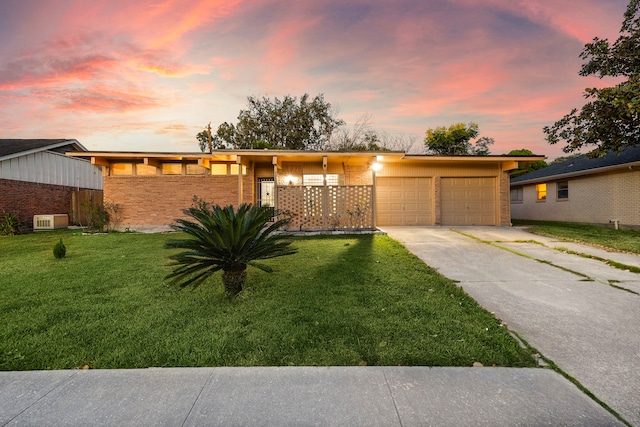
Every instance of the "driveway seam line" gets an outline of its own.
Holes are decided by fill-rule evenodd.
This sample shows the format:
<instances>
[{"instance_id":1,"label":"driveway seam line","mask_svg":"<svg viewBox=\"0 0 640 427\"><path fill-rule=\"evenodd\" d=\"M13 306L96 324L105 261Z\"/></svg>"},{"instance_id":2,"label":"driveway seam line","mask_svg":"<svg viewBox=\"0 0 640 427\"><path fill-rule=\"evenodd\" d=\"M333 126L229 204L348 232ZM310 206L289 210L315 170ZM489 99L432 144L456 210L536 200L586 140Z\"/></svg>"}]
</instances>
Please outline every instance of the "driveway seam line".
<instances>
[{"instance_id":1,"label":"driveway seam line","mask_svg":"<svg viewBox=\"0 0 640 427\"><path fill-rule=\"evenodd\" d=\"M547 363L547 366L541 366L542 369L550 369L558 373L578 388L582 392L596 403L613 415L620 421L629 427L634 427L629 422L624 419L621 415L600 399L598 397L575 378L566 372L553 361L545 356L534 347L532 346L514 330L508 329L512 334L531 351L541 356L540 359Z\"/></svg>"},{"instance_id":2,"label":"driveway seam line","mask_svg":"<svg viewBox=\"0 0 640 427\"><path fill-rule=\"evenodd\" d=\"M529 255L501 245L495 242L481 239L477 237L452 228L451 231L452 231L477 241L497 248L531 260L551 266L576 275L582 277L588 281L604 284L616 289L628 292L636 295L640 295L639 293L625 287L613 284L609 281L606 281L591 277L583 273L558 265L546 260L539 259ZM540 242L534 241L535 243L552 250L568 253L571 253L561 249L550 247ZM591 257L587 257L603 262L607 263L601 259ZM572 253L578 256L582 255L579 253Z\"/></svg>"}]
</instances>

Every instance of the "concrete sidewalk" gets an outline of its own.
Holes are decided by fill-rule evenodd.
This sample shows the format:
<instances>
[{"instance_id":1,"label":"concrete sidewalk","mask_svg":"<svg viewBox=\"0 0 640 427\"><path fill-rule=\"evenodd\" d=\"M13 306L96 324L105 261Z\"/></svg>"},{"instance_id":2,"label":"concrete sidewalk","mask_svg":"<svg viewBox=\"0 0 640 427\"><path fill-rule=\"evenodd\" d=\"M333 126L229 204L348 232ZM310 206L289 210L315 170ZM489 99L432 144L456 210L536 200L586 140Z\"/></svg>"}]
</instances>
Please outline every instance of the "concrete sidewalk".
<instances>
[{"instance_id":1,"label":"concrete sidewalk","mask_svg":"<svg viewBox=\"0 0 640 427\"><path fill-rule=\"evenodd\" d=\"M617 426L624 425L556 372L547 369L489 368L363 367L267 367L263 368L161 368L118 370L0 372L0 426L334 426Z\"/></svg>"},{"instance_id":2,"label":"concrete sidewalk","mask_svg":"<svg viewBox=\"0 0 640 427\"><path fill-rule=\"evenodd\" d=\"M606 251L587 245L563 242L531 234L516 228L494 227L457 227L453 230L443 227L389 227L384 229L392 237L404 243L407 248L446 277L459 281L459 285L473 298L503 321L543 355L555 363L633 425L640 426L640 294L640 275L613 268L602 262L564 253L552 248L561 247L640 267L640 256Z\"/></svg>"}]
</instances>

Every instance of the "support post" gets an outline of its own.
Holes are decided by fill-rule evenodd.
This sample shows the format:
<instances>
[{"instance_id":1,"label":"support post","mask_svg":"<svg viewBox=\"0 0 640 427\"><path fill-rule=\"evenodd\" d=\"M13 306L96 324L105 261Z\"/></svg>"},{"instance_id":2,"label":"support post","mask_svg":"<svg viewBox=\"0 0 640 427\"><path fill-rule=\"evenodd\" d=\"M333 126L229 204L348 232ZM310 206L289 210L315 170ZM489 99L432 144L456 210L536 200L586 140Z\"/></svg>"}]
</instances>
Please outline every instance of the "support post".
<instances>
[{"instance_id":1,"label":"support post","mask_svg":"<svg viewBox=\"0 0 640 427\"><path fill-rule=\"evenodd\" d=\"M243 198L244 193L243 188L243 179L242 170L241 157L242 156L238 155L236 160L236 164L238 164L238 206L243 203L244 197Z\"/></svg>"},{"instance_id":2,"label":"support post","mask_svg":"<svg viewBox=\"0 0 640 427\"><path fill-rule=\"evenodd\" d=\"M277 156L273 156L272 159L273 170L274 178L274 207L277 212L279 209L278 194L279 196L278 183L278 161Z\"/></svg>"}]
</instances>

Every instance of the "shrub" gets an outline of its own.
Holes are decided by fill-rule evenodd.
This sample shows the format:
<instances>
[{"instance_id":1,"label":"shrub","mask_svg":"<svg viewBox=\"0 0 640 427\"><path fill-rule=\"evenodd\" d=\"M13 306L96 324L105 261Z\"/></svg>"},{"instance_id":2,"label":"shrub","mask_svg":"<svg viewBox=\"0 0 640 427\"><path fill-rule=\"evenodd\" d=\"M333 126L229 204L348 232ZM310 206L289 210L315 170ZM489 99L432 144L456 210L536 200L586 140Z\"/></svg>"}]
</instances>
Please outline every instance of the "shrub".
<instances>
[{"instance_id":1,"label":"shrub","mask_svg":"<svg viewBox=\"0 0 640 427\"><path fill-rule=\"evenodd\" d=\"M14 235L19 234L20 230L20 222L17 215L3 211L2 215L0 217L0 235Z\"/></svg>"},{"instance_id":2,"label":"shrub","mask_svg":"<svg viewBox=\"0 0 640 427\"><path fill-rule=\"evenodd\" d=\"M274 214L279 215L271 207L242 204L235 210L233 206L222 207L218 205L210 207L205 202L196 202L194 206L182 212L194 220L176 219L172 229L188 234L188 238L168 241L166 247L186 250L171 256L175 267L173 272L167 276L182 287L192 284L197 286L217 271L222 270L222 280L227 294L234 296L242 291L246 275L246 269L249 264L264 271L271 271L268 267L254 261L284 256L295 253L297 249L291 247L291 241L284 236L275 232L289 222L289 218L271 221Z\"/></svg>"},{"instance_id":3,"label":"shrub","mask_svg":"<svg viewBox=\"0 0 640 427\"><path fill-rule=\"evenodd\" d=\"M61 237L59 241L59 242L56 243L53 249L53 253L55 258L57 259L61 259L65 257L66 253L66 247L63 242Z\"/></svg>"},{"instance_id":4,"label":"shrub","mask_svg":"<svg viewBox=\"0 0 640 427\"><path fill-rule=\"evenodd\" d=\"M106 228L109 223L110 218L109 213L102 204L94 203L87 201L81 203L81 206L86 209L87 215L87 232L104 232Z\"/></svg>"}]
</instances>

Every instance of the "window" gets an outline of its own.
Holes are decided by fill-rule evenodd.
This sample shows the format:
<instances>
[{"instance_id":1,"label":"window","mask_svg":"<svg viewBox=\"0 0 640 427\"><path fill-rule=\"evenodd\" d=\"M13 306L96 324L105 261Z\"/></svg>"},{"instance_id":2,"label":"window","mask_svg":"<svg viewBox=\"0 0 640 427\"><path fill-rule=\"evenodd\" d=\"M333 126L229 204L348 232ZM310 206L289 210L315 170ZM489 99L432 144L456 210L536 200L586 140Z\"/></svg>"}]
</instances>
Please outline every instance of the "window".
<instances>
[{"instance_id":1,"label":"window","mask_svg":"<svg viewBox=\"0 0 640 427\"><path fill-rule=\"evenodd\" d=\"M163 163L162 166L162 174L165 175L181 175L182 173L182 164L178 163Z\"/></svg>"},{"instance_id":2,"label":"window","mask_svg":"<svg viewBox=\"0 0 640 427\"><path fill-rule=\"evenodd\" d=\"M537 184L536 187L537 198L535 198L539 201L543 201L546 200L547 192L547 187L546 183L544 184Z\"/></svg>"},{"instance_id":3,"label":"window","mask_svg":"<svg viewBox=\"0 0 640 427\"><path fill-rule=\"evenodd\" d=\"M239 166L241 165L235 164L231 164L230 167L231 171L229 172L233 175L238 175L239 173ZM246 166L242 166L242 174L245 175L246 175Z\"/></svg>"},{"instance_id":4,"label":"window","mask_svg":"<svg viewBox=\"0 0 640 427\"><path fill-rule=\"evenodd\" d=\"M523 201L523 189L522 187L518 187L510 190L510 199L511 203L522 203Z\"/></svg>"},{"instance_id":5,"label":"window","mask_svg":"<svg viewBox=\"0 0 640 427\"><path fill-rule=\"evenodd\" d=\"M303 186L323 186L323 174L309 174L307 175L303 175ZM326 182L328 186L335 186L339 185L339 180L337 174L326 174Z\"/></svg>"},{"instance_id":6,"label":"window","mask_svg":"<svg viewBox=\"0 0 640 427\"><path fill-rule=\"evenodd\" d=\"M141 164L137 164L136 167L136 175L156 175L157 172L157 168L153 166L149 165Z\"/></svg>"},{"instance_id":7,"label":"window","mask_svg":"<svg viewBox=\"0 0 640 427\"><path fill-rule=\"evenodd\" d=\"M186 174L189 175L204 175L207 173L208 169L198 165L199 164L187 164L186 167Z\"/></svg>"},{"instance_id":8,"label":"window","mask_svg":"<svg viewBox=\"0 0 640 427\"><path fill-rule=\"evenodd\" d=\"M560 200L567 200L569 197L569 190L568 181L561 181L557 182L557 199Z\"/></svg>"},{"instance_id":9,"label":"window","mask_svg":"<svg viewBox=\"0 0 640 427\"><path fill-rule=\"evenodd\" d=\"M221 163L223 164L217 163L215 164L211 164L211 175L227 175L227 164Z\"/></svg>"},{"instance_id":10,"label":"window","mask_svg":"<svg viewBox=\"0 0 640 427\"><path fill-rule=\"evenodd\" d=\"M132 175L133 173L133 164L131 163L115 163L111 165L111 174L114 175Z\"/></svg>"}]
</instances>

